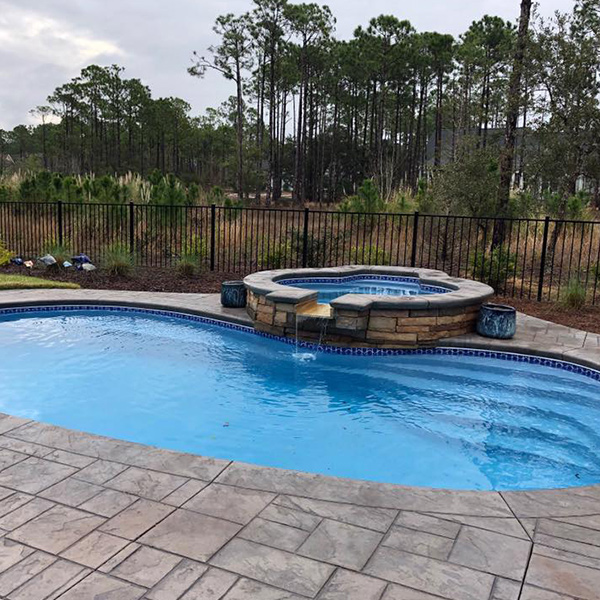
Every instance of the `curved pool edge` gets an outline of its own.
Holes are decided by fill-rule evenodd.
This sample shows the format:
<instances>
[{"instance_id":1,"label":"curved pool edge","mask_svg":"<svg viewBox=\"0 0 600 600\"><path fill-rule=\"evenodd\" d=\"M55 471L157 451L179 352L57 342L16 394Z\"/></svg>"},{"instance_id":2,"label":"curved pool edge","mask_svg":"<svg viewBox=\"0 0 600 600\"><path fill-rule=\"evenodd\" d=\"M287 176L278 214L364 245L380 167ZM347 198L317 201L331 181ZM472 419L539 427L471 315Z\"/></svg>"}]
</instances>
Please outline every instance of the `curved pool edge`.
<instances>
[{"instance_id":1,"label":"curved pool edge","mask_svg":"<svg viewBox=\"0 0 600 600\"><path fill-rule=\"evenodd\" d=\"M532 352L520 352L516 347L509 350L498 348L494 349L450 343L427 348L395 348L349 347L316 344L312 342L283 337L261 331L245 324L209 316L207 312L193 312L164 308L151 308L141 305L117 303L83 302L69 303L64 302L57 304L42 304L0 308L0 320L3 316L36 314L46 312L74 312L85 311L96 312L101 311L120 312L163 317L169 317L226 328L241 332L313 352L354 356L378 356L385 357L394 356L427 355L462 356L482 358L493 358L510 362L523 362L575 373L600 382L600 370L562 358L556 353L548 352L544 355L533 352L531 348L524 348Z\"/></svg>"},{"instance_id":2,"label":"curved pool edge","mask_svg":"<svg viewBox=\"0 0 600 600\"><path fill-rule=\"evenodd\" d=\"M600 515L600 485L564 488L518 491L492 491L458 490L409 486L350 479L243 463L179 452L73 430L9 415L0 419L0 436L11 434L2 425L6 418L22 422L15 429L28 425L41 433L22 440L51 446L57 443L56 449L123 463L114 452L114 448L135 447L145 456L144 460L136 459L135 466L154 469L155 455L163 456L176 464L191 462L200 464L198 473L177 467L173 474L209 481L217 480L221 483L282 494L288 494L328 501L355 504L349 498L356 494L369 500L364 506L395 508L387 505L387 498L415 496L417 505L424 494L436 508L405 508L397 506L398 510L476 515L480 513L455 513L454 501L444 510L444 498L448 495L452 498L498 496L506 508L506 496L522 496L526 504L540 502L546 511L547 493L561 496L570 491L577 501L582 500L582 491L592 490L597 499L597 511ZM121 306L194 315L208 320L238 325L251 329L242 309L219 310L219 294L166 294L150 292L123 292L91 290L28 290L27 293L0 292L0 310L15 308L25 310L29 307L47 307L56 311L60 306L109 308ZM539 332L543 330L550 336L564 336L564 330L577 331L525 315L520 315L524 331L520 331L520 337L512 340L495 340L474 336L459 336L439 346L452 351L452 347L528 355L537 355L577 365L600 372L600 335L576 332L572 344L556 341L553 347L547 345ZM574 506L575 513L559 511L558 515L590 514L588 506L583 514ZM45 437L44 432L50 432L50 444L39 440ZM586 342L595 343L597 350L587 348ZM580 345L574 343L579 333L582 341ZM109 448L105 458L102 449L105 445ZM527 337L539 338L537 343ZM303 489L303 485L309 483L309 488ZM560 510L566 510L561 501Z\"/></svg>"},{"instance_id":3,"label":"curved pool edge","mask_svg":"<svg viewBox=\"0 0 600 600\"><path fill-rule=\"evenodd\" d=\"M573 563L544 557L543 542L533 536L538 523L551 524L574 516L580 524L600 514L600 486L509 492L445 490L360 481L221 460L122 441L29 420L0 414L0 444L22 460L0 470L0 490L7 499L26 494L65 520L92 517L97 531L143 522L145 532L125 533L141 551L165 550L188 560L190 565L214 564L238 579L233 589L260 591L273 596L303 592L300 597L314 597L348 583L369 590L376 584L388 590L453 598L489 598L500 585L515 595L545 593L540 587L567 594L564 582L579 581L583 570L590 576L600 577L585 556ZM247 325L243 311L222 311L216 295L170 294L84 290L39 290L0 293L0 307L73 304L118 304L187 313ZM49 503L47 489L82 485L82 471L99 460L118 465L124 473L149 471L159 478L179 477L184 483L172 493L151 500L141 486L127 489L135 503L129 507L110 506L113 518L93 512L89 501L75 506L70 498L56 494ZM451 342L467 347L472 344L489 349L551 354L594 368L600 367L600 336L579 332L520 314L520 325L516 340L500 342L465 336ZM249 542L244 524L231 523L231 500L241 497L261 501L249 523L259 522L267 510L287 510L311 525L302 535L312 543L310 569L299 574L296 564L307 559L294 541L301 530L281 524L277 541ZM416 548L404 553L382 543L397 525L401 527L408 519L414 535L427 535L432 523L454 530L453 548L465 558L456 561L452 555L432 557ZM332 547L346 552L345 531L361 535L361 549L366 535L371 541L368 563L340 566L330 560ZM112 582L112 570L102 566L86 570L69 584L76 597L92 597L95 586ZM45 536L43 551L60 560L64 535L58 530ZM23 542L29 533L37 535L31 520L14 532L5 532L6 539ZM199 547L200 533L210 522L212 545ZM117 477L101 481L100 488L115 494ZM81 548L81 560L96 560L94 551ZM39 577L31 572L27 585L35 587ZM274 566L268 573L260 570L267 560ZM559 568L564 577L560 581L551 574ZM281 551L282 541L296 550ZM198 509L200 496L209 503ZM248 565L256 564L255 571L248 571Z\"/></svg>"}]
</instances>

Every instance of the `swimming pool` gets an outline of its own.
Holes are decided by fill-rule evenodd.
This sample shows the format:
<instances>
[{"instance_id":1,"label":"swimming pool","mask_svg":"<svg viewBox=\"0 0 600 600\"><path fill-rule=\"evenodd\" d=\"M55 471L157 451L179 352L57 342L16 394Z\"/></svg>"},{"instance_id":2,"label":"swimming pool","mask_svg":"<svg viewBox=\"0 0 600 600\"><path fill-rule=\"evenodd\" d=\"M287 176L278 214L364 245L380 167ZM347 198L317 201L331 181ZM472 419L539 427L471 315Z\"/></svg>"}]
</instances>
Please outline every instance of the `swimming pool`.
<instances>
[{"instance_id":1,"label":"swimming pool","mask_svg":"<svg viewBox=\"0 0 600 600\"><path fill-rule=\"evenodd\" d=\"M0 411L41 420L53 424L172 449L271 466L394 483L459 489L500 490L586 485L600 482L600 383L593 372L578 368L572 371L514 360L514 356L491 357L462 355L449 350L374 356L340 354L338 349L317 353L233 327L209 323L190 316L181 317L130 309L68 309L0 314Z\"/></svg>"},{"instance_id":2,"label":"swimming pool","mask_svg":"<svg viewBox=\"0 0 600 600\"><path fill-rule=\"evenodd\" d=\"M382 296L409 296L448 293L449 289L439 286L421 284L418 278L410 277L382 276L357 275L344 277L315 277L296 279L287 279L276 281L279 284L318 292L318 303L327 303L346 294L362 294Z\"/></svg>"}]
</instances>

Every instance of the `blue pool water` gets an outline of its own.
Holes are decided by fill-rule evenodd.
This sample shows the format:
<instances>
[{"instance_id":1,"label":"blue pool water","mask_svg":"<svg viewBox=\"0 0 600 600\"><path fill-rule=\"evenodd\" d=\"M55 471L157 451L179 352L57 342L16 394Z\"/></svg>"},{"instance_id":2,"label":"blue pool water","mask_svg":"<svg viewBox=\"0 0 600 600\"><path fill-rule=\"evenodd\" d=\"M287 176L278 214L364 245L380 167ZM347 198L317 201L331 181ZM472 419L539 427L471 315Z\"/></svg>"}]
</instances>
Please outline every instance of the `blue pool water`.
<instances>
[{"instance_id":1,"label":"blue pool water","mask_svg":"<svg viewBox=\"0 0 600 600\"><path fill-rule=\"evenodd\" d=\"M67 427L178 450L266 465L394 483L464 489L519 489L581 485L600 482L600 383L590 377L549 367L490 358L438 355L360 356L302 352L299 358L293 345L216 325L135 312L83 311L39 312L0 317L0 410Z\"/></svg>"},{"instance_id":2,"label":"blue pool water","mask_svg":"<svg viewBox=\"0 0 600 600\"><path fill-rule=\"evenodd\" d=\"M351 276L336 278L323 278L315 277L303 279L290 279L277 282L281 284L304 289L318 291L317 302L322 303L328 303L332 300L346 294L359 294L397 296L408 296L439 293L447 293L448 289L437 286L420 285L419 280L415 278L401 277L389 277L381 280L378 276Z\"/></svg>"}]
</instances>

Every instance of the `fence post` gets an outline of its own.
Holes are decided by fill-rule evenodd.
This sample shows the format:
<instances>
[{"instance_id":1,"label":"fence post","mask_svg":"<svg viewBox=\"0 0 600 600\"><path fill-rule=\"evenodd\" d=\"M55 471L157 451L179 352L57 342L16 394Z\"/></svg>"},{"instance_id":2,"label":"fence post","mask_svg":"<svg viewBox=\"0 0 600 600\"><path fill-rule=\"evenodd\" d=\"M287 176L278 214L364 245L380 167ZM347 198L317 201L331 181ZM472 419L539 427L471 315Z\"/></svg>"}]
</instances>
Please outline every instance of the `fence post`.
<instances>
[{"instance_id":1,"label":"fence post","mask_svg":"<svg viewBox=\"0 0 600 600\"><path fill-rule=\"evenodd\" d=\"M305 208L304 213L303 237L302 256L302 267L305 268L307 267L308 257L308 234L309 212L309 208Z\"/></svg>"},{"instance_id":2,"label":"fence post","mask_svg":"<svg viewBox=\"0 0 600 600\"><path fill-rule=\"evenodd\" d=\"M419 218L419 211L414 211L413 232L412 236L411 259L411 267L416 267L417 238Z\"/></svg>"},{"instance_id":3,"label":"fence post","mask_svg":"<svg viewBox=\"0 0 600 600\"><path fill-rule=\"evenodd\" d=\"M538 287L537 300L539 303L542 299L544 279L547 248L548 235L549 231L549 225L550 219L547 215L544 222L542 249L541 253L540 266L539 276L538 281Z\"/></svg>"},{"instance_id":4,"label":"fence post","mask_svg":"<svg viewBox=\"0 0 600 600\"><path fill-rule=\"evenodd\" d=\"M62 201L57 201L57 214L58 236L58 243L61 247L63 244L63 205Z\"/></svg>"},{"instance_id":5,"label":"fence post","mask_svg":"<svg viewBox=\"0 0 600 600\"><path fill-rule=\"evenodd\" d=\"M210 245L210 270L213 271L215 270L215 243L216 221L216 205L213 203L211 206L211 222Z\"/></svg>"},{"instance_id":6,"label":"fence post","mask_svg":"<svg viewBox=\"0 0 600 600\"><path fill-rule=\"evenodd\" d=\"M134 203L130 201L129 206L129 248L131 256L133 257L135 250L135 224L134 217L135 219L134 207Z\"/></svg>"}]
</instances>

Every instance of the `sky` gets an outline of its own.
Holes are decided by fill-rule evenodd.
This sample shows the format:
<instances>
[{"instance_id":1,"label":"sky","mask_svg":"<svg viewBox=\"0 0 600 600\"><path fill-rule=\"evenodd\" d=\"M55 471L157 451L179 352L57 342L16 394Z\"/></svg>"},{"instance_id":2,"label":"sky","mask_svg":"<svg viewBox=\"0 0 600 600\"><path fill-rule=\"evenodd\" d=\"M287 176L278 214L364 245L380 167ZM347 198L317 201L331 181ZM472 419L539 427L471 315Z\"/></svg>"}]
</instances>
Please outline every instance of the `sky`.
<instances>
[{"instance_id":1,"label":"sky","mask_svg":"<svg viewBox=\"0 0 600 600\"><path fill-rule=\"evenodd\" d=\"M207 107L217 106L234 92L231 83L212 71L201 81L186 74L193 50L205 55L207 47L218 41L212 29L216 16L230 12L239 14L252 8L252 0L0 0L0 128L9 129L20 123L31 124L37 120L28 112L37 105L43 104L56 87L70 80L89 64L109 65L115 63L125 67L125 76L140 79L152 89L153 97L176 96L190 102L193 115L201 114ZM468 28L471 22L491 13L516 22L519 11L519 0L414 0L409 2L394 0L329 0L328 4L337 18L336 36L348 39L357 26L380 14L391 14L410 21L418 31L436 31L458 35ZM537 11L547 17L556 10L570 11L574 0L541 0Z\"/></svg>"}]
</instances>

